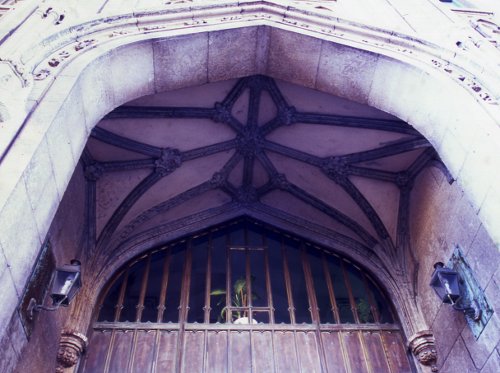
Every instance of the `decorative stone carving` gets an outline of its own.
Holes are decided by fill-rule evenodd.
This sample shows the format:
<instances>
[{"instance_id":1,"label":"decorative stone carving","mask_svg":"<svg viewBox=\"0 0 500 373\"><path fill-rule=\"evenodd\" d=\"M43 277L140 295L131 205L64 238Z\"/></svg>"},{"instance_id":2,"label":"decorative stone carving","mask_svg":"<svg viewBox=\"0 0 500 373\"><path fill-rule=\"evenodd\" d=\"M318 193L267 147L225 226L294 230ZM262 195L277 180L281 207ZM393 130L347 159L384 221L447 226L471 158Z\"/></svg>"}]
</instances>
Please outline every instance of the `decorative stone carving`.
<instances>
[{"instance_id":1,"label":"decorative stone carving","mask_svg":"<svg viewBox=\"0 0 500 373\"><path fill-rule=\"evenodd\" d=\"M323 169L326 174L333 180L338 184L342 184L347 177L349 173L348 165L344 160L339 157L329 157L324 161L323 165Z\"/></svg>"},{"instance_id":2,"label":"decorative stone carving","mask_svg":"<svg viewBox=\"0 0 500 373\"><path fill-rule=\"evenodd\" d=\"M225 184L226 178L225 174L221 172L215 172L210 180L210 184L215 188L223 186Z\"/></svg>"},{"instance_id":3,"label":"decorative stone carving","mask_svg":"<svg viewBox=\"0 0 500 373\"><path fill-rule=\"evenodd\" d=\"M161 175L161 176L165 176L170 173L181 165L182 161L181 154L177 149L165 148L162 152L161 156L155 161L155 171Z\"/></svg>"},{"instance_id":4,"label":"decorative stone carving","mask_svg":"<svg viewBox=\"0 0 500 373\"><path fill-rule=\"evenodd\" d=\"M418 360L422 365L429 366L432 372L438 372L438 369L436 365L437 361L437 354L436 350L435 341L432 331L428 330L424 330L417 333L412 336L409 340L409 347Z\"/></svg>"},{"instance_id":5,"label":"decorative stone carving","mask_svg":"<svg viewBox=\"0 0 500 373\"><path fill-rule=\"evenodd\" d=\"M246 205L251 204L257 201L258 201L258 197L256 189L249 185L243 185L243 186L237 189L235 198L236 197L237 201L243 205Z\"/></svg>"},{"instance_id":6,"label":"decorative stone carving","mask_svg":"<svg viewBox=\"0 0 500 373\"><path fill-rule=\"evenodd\" d=\"M291 125L295 122L295 118L294 118L296 110L294 106L288 106L280 110L278 114L279 120L282 124L287 126Z\"/></svg>"},{"instance_id":7,"label":"decorative stone carving","mask_svg":"<svg viewBox=\"0 0 500 373\"><path fill-rule=\"evenodd\" d=\"M290 186L290 184L288 180L287 179L285 174L277 173L278 174L274 174L271 178L272 186L281 190L288 190Z\"/></svg>"},{"instance_id":8,"label":"decorative stone carving","mask_svg":"<svg viewBox=\"0 0 500 373\"><path fill-rule=\"evenodd\" d=\"M229 108L225 105L222 103L216 103L214 107L215 108L215 112L212 118L215 122L220 123L227 123L230 121L231 115L230 108Z\"/></svg>"},{"instance_id":9,"label":"decorative stone carving","mask_svg":"<svg viewBox=\"0 0 500 373\"><path fill-rule=\"evenodd\" d=\"M83 352L84 352L87 346L88 341L86 336L76 331L72 330L67 330L62 332L57 355L57 360L56 373L63 373L65 369L75 366Z\"/></svg>"},{"instance_id":10,"label":"decorative stone carving","mask_svg":"<svg viewBox=\"0 0 500 373\"><path fill-rule=\"evenodd\" d=\"M84 174L86 179L90 181L97 181L102 175L104 171L104 170L103 166L99 163L98 162L94 162L94 163L87 165L85 168Z\"/></svg>"}]
</instances>

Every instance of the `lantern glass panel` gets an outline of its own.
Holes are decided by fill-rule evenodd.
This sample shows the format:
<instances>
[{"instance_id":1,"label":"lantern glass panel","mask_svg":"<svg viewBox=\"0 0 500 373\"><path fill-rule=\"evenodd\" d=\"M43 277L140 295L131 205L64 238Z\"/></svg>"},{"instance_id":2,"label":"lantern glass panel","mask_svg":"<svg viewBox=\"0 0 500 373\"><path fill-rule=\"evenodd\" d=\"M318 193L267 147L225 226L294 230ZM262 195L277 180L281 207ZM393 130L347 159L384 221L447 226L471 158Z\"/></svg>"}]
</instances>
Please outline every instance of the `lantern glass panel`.
<instances>
[{"instance_id":1,"label":"lantern glass panel","mask_svg":"<svg viewBox=\"0 0 500 373\"><path fill-rule=\"evenodd\" d=\"M445 291L445 295L447 299L442 299L446 303L454 303L459 300L460 296L460 292L458 282L458 276L456 272L448 271L443 271L438 274L441 283Z\"/></svg>"},{"instance_id":2,"label":"lantern glass panel","mask_svg":"<svg viewBox=\"0 0 500 373\"><path fill-rule=\"evenodd\" d=\"M56 272L52 287L52 291L51 296L53 301L53 305L61 304L62 305L68 305L68 300L67 298L79 278L79 272L67 270L58 269Z\"/></svg>"}]
</instances>

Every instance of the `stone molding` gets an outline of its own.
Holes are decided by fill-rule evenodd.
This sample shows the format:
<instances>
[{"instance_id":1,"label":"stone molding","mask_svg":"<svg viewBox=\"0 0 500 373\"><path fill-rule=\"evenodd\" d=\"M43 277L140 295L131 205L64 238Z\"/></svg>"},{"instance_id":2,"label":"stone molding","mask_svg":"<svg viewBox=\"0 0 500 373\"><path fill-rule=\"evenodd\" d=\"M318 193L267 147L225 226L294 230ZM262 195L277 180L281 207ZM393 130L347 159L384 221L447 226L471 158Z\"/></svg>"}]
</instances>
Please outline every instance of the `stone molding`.
<instances>
[{"instance_id":1,"label":"stone molding","mask_svg":"<svg viewBox=\"0 0 500 373\"><path fill-rule=\"evenodd\" d=\"M420 363L425 366L430 367L432 372L438 372L437 363L437 353L435 341L432 331L428 330L424 330L414 334L409 340L409 347L411 351L415 356Z\"/></svg>"},{"instance_id":2,"label":"stone molding","mask_svg":"<svg viewBox=\"0 0 500 373\"><path fill-rule=\"evenodd\" d=\"M74 366L77 364L81 356L87 347L88 341L87 337L83 334L79 332L72 330L64 330L61 335L57 357L56 373L64 373L65 370Z\"/></svg>"}]
</instances>

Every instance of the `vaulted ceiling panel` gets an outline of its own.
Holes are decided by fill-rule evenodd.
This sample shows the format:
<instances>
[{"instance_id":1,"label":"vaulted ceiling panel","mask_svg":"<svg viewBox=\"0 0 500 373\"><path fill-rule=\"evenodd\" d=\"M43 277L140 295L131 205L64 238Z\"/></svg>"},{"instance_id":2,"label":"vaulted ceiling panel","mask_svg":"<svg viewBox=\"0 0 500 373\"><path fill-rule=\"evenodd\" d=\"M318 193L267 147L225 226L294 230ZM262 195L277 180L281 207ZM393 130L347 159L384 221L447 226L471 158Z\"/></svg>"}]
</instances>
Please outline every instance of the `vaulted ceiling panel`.
<instances>
[{"instance_id":1,"label":"vaulted ceiling panel","mask_svg":"<svg viewBox=\"0 0 500 373\"><path fill-rule=\"evenodd\" d=\"M210 119L202 118L149 118L145 119L141 118L127 119L124 118L119 120L112 120L104 121L100 127L105 129L120 136L128 137L140 142L161 148L174 148L182 151L194 149L199 147L206 146L232 139L235 135L234 131L227 126L220 123L216 123Z\"/></svg>"},{"instance_id":2,"label":"vaulted ceiling panel","mask_svg":"<svg viewBox=\"0 0 500 373\"><path fill-rule=\"evenodd\" d=\"M142 159L147 159L149 156L142 154L119 147L104 143L98 140L94 137L90 137L87 143L86 148L90 154L92 158L96 161L108 162L117 161L129 160Z\"/></svg>"},{"instance_id":3,"label":"vaulted ceiling panel","mask_svg":"<svg viewBox=\"0 0 500 373\"><path fill-rule=\"evenodd\" d=\"M273 191L262 198L262 202L267 205L292 215L296 216L305 221L311 222L327 228L359 241L363 242L362 238L352 230L346 227L326 214L286 192L280 191Z\"/></svg>"},{"instance_id":4,"label":"vaulted ceiling panel","mask_svg":"<svg viewBox=\"0 0 500 373\"><path fill-rule=\"evenodd\" d=\"M127 232L127 235L131 235L151 229L161 225L199 213L211 208L215 208L231 202L231 197L219 190L212 190L193 197L180 204L171 207L165 206L155 211L146 211L141 214L150 214L152 218L142 221L139 216L127 224L126 230L135 229L132 231ZM120 234L123 228L117 233Z\"/></svg>"},{"instance_id":5,"label":"vaulted ceiling panel","mask_svg":"<svg viewBox=\"0 0 500 373\"><path fill-rule=\"evenodd\" d=\"M374 149L392 142L398 141L412 137L405 134L392 132L357 128L335 127L325 125L297 123L290 127L280 127L267 136L267 139L286 146L320 157L335 156Z\"/></svg>"},{"instance_id":6,"label":"vaulted ceiling panel","mask_svg":"<svg viewBox=\"0 0 500 373\"><path fill-rule=\"evenodd\" d=\"M302 87L283 81L277 80L276 82L281 92L289 104L293 105L297 111L327 114L333 114L349 116L354 114L358 117L374 118L381 119L389 119L399 121L399 119L389 114L369 106L358 103L311 89Z\"/></svg>"},{"instance_id":7,"label":"vaulted ceiling panel","mask_svg":"<svg viewBox=\"0 0 500 373\"><path fill-rule=\"evenodd\" d=\"M370 222L358 205L344 189L326 176L321 170L316 167L276 154L270 153L269 157L279 172L287 175L287 180L308 194L315 197L328 206L355 220L359 224L366 230L375 237L376 233Z\"/></svg>"},{"instance_id":8,"label":"vaulted ceiling panel","mask_svg":"<svg viewBox=\"0 0 500 373\"><path fill-rule=\"evenodd\" d=\"M371 205L382 221L394 242L396 242L396 237L398 213L400 192L398 187L393 183L376 180L372 180L365 178L350 175L349 180L356 186Z\"/></svg>"},{"instance_id":9,"label":"vaulted ceiling panel","mask_svg":"<svg viewBox=\"0 0 500 373\"><path fill-rule=\"evenodd\" d=\"M237 81L236 79L232 79L204 85L189 87L166 92L162 92L152 95L144 96L128 103L127 106L138 106L179 107L204 107L206 108L213 107L214 102L222 101L233 87Z\"/></svg>"},{"instance_id":10,"label":"vaulted ceiling panel","mask_svg":"<svg viewBox=\"0 0 500 373\"><path fill-rule=\"evenodd\" d=\"M99 233L98 244L106 246L137 233L164 223L197 214L226 204L234 211L260 211L281 216L296 217L297 221L324 227L351 238L368 247L384 247L390 254L396 244L400 190L408 190L412 180L428 163L438 159L427 141L409 125L373 108L319 92L258 75L245 78L152 95L134 101L111 112L93 131L83 158L88 180L96 183L97 226Z\"/></svg>"},{"instance_id":11,"label":"vaulted ceiling panel","mask_svg":"<svg viewBox=\"0 0 500 373\"><path fill-rule=\"evenodd\" d=\"M227 151L204 157L191 161L185 163L180 167L158 181L142 194L140 198L133 205L121 221L119 227L122 227L143 212L163 202L167 201L185 191L210 180L214 173L221 169L223 166L232 155L232 151Z\"/></svg>"},{"instance_id":12,"label":"vaulted ceiling panel","mask_svg":"<svg viewBox=\"0 0 500 373\"><path fill-rule=\"evenodd\" d=\"M103 174L96 183L96 224L97 234L99 235L106 224L119 206L125 199L130 192L150 173L150 170L144 169L140 169L136 170L128 170L125 172L111 172Z\"/></svg>"}]
</instances>

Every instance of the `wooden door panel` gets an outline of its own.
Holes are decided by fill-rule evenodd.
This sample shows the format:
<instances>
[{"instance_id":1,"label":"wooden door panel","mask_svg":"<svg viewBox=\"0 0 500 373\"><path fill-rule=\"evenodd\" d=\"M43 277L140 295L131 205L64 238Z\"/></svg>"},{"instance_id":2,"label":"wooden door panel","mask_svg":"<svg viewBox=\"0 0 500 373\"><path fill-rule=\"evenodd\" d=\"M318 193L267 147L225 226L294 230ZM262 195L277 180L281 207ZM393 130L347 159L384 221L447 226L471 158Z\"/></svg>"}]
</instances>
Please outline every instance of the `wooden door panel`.
<instances>
[{"instance_id":1,"label":"wooden door panel","mask_svg":"<svg viewBox=\"0 0 500 373\"><path fill-rule=\"evenodd\" d=\"M230 348L229 352L230 372L235 373L251 373L251 362L250 335L250 331L230 331Z\"/></svg>"},{"instance_id":2,"label":"wooden door panel","mask_svg":"<svg viewBox=\"0 0 500 373\"><path fill-rule=\"evenodd\" d=\"M155 343L156 333L153 331L138 330L136 332L132 368L132 372L137 373L149 372L152 368L154 355L154 348Z\"/></svg>"},{"instance_id":3,"label":"wooden door panel","mask_svg":"<svg viewBox=\"0 0 500 373\"><path fill-rule=\"evenodd\" d=\"M412 371L409 365L408 359L406 354L401 336L399 332L383 332L382 335L383 341L386 348L389 362L394 372L403 373L411 373Z\"/></svg>"},{"instance_id":4,"label":"wooden door panel","mask_svg":"<svg viewBox=\"0 0 500 373\"><path fill-rule=\"evenodd\" d=\"M325 352L325 357L328 371L332 373L346 373L345 363L341 345L338 332L322 332L321 336Z\"/></svg>"},{"instance_id":5,"label":"wooden door panel","mask_svg":"<svg viewBox=\"0 0 500 373\"><path fill-rule=\"evenodd\" d=\"M225 331L208 331L208 341L206 353L207 353L207 358L206 373L227 373L228 361L227 347L228 341L228 333Z\"/></svg>"},{"instance_id":6,"label":"wooden door panel","mask_svg":"<svg viewBox=\"0 0 500 373\"><path fill-rule=\"evenodd\" d=\"M174 372L175 370L176 357L178 337L178 331L158 331L158 353L156 361L156 372Z\"/></svg>"},{"instance_id":7,"label":"wooden door panel","mask_svg":"<svg viewBox=\"0 0 500 373\"><path fill-rule=\"evenodd\" d=\"M278 373L299 373L299 363L297 359L294 332L292 331L282 332L284 331L276 331L275 334L275 359Z\"/></svg>"},{"instance_id":8,"label":"wooden door panel","mask_svg":"<svg viewBox=\"0 0 500 373\"><path fill-rule=\"evenodd\" d=\"M184 337L183 360L181 372L186 373L203 372L203 364L205 345L205 331L185 331Z\"/></svg>"},{"instance_id":9,"label":"wooden door panel","mask_svg":"<svg viewBox=\"0 0 500 373\"><path fill-rule=\"evenodd\" d=\"M95 330L90 340L89 347L85 363L84 371L88 373L95 373L102 372L105 365L108 350L111 338L111 330L103 331Z\"/></svg>"},{"instance_id":10,"label":"wooden door panel","mask_svg":"<svg viewBox=\"0 0 500 373\"><path fill-rule=\"evenodd\" d=\"M365 343L369 360L369 363L371 367L373 372L382 373L390 373L390 371L381 338L380 333L374 332L364 332L363 336Z\"/></svg>"},{"instance_id":11,"label":"wooden door panel","mask_svg":"<svg viewBox=\"0 0 500 373\"><path fill-rule=\"evenodd\" d=\"M110 358L109 368L108 373L122 373L127 371L131 353L132 342L134 334L133 331L127 330L128 331L116 330L115 329L113 338L114 338L112 350Z\"/></svg>"},{"instance_id":12,"label":"wooden door panel","mask_svg":"<svg viewBox=\"0 0 500 373\"><path fill-rule=\"evenodd\" d=\"M296 333L297 348L301 370L302 372L315 373L321 373L321 366L318 346L315 331L307 332L302 332L300 331Z\"/></svg>"},{"instance_id":13,"label":"wooden door panel","mask_svg":"<svg viewBox=\"0 0 500 373\"><path fill-rule=\"evenodd\" d=\"M367 364L363 349L361 343L359 333L361 332L352 332L350 331L342 333L344 342L349 359L350 366L352 372L361 373L368 372Z\"/></svg>"},{"instance_id":14,"label":"wooden door panel","mask_svg":"<svg viewBox=\"0 0 500 373\"><path fill-rule=\"evenodd\" d=\"M269 331L254 331L252 335L253 341L253 355L252 353L253 360L254 372L258 373L261 372L271 373L275 371L274 366L274 357L273 346L272 333Z\"/></svg>"}]
</instances>

